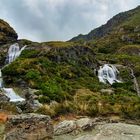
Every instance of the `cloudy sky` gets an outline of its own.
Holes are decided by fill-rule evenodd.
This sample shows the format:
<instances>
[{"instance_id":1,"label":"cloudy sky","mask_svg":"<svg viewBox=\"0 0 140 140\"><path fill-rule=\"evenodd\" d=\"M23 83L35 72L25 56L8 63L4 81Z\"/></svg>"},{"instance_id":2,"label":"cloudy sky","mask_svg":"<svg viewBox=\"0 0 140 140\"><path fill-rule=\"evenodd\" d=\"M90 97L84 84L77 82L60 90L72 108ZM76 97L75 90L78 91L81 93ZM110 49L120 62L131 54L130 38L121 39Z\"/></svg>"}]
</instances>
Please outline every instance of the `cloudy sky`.
<instances>
[{"instance_id":1,"label":"cloudy sky","mask_svg":"<svg viewBox=\"0 0 140 140\"><path fill-rule=\"evenodd\" d=\"M139 5L140 5L140 0L0 0L0 17L10 23L11 26L15 29L19 36L19 38L24 38L29 39L35 41L39 41L62 40L68 40L73 37L81 33L84 34L88 33L90 30L95 28L107 22L108 19L120 12L128 10L134 8Z\"/></svg>"}]
</instances>

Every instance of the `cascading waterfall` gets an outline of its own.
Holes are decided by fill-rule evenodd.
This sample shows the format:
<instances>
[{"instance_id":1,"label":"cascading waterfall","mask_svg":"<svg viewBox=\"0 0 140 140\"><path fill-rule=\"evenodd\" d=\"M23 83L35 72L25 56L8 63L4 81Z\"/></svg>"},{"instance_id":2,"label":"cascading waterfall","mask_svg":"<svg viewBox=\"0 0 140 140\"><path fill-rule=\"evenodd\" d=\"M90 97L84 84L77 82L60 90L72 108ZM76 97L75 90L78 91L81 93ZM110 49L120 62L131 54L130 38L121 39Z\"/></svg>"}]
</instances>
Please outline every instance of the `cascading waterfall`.
<instances>
[{"instance_id":1,"label":"cascading waterfall","mask_svg":"<svg viewBox=\"0 0 140 140\"><path fill-rule=\"evenodd\" d=\"M25 101L25 99L21 97L17 94L15 92L12 88L2 88L6 96L10 98L10 102L20 102Z\"/></svg>"},{"instance_id":2,"label":"cascading waterfall","mask_svg":"<svg viewBox=\"0 0 140 140\"><path fill-rule=\"evenodd\" d=\"M3 92L4 92L6 96L10 98L10 102L20 102L25 101L25 99L21 97L17 94L15 92L12 88L7 88L3 87L3 81L1 69L0 70L0 87ZM20 44L16 43L12 45L11 45L8 51L8 53L7 57L6 62L9 64L15 60L19 55L20 57L21 52L25 49L26 46L25 46L20 49L19 45Z\"/></svg>"},{"instance_id":3,"label":"cascading waterfall","mask_svg":"<svg viewBox=\"0 0 140 140\"><path fill-rule=\"evenodd\" d=\"M112 85L113 83L117 82L121 82L121 81L117 79L117 74L119 74L119 72L115 66L110 64L103 64L105 65L99 67L101 68L98 70L98 75L99 81L106 84L107 82Z\"/></svg>"},{"instance_id":4,"label":"cascading waterfall","mask_svg":"<svg viewBox=\"0 0 140 140\"><path fill-rule=\"evenodd\" d=\"M6 61L8 64L12 62L18 57L19 57L21 53L26 47L26 45L20 49L19 45L20 44L16 43L12 45L11 45L8 51L8 53Z\"/></svg>"}]
</instances>

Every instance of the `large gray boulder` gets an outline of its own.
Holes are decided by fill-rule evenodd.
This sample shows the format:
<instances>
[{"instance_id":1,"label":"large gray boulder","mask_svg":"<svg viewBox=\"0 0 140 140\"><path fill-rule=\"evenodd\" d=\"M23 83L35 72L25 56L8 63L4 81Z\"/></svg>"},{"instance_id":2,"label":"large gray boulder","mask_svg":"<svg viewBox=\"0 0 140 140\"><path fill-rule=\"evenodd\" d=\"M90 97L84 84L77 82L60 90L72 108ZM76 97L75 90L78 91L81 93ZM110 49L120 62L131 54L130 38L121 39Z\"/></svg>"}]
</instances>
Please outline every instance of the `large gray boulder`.
<instances>
[{"instance_id":1,"label":"large gray boulder","mask_svg":"<svg viewBox=\"0 0 140 140\"><path fill-rule=\"evenodd\" d=\"M82 136L75 139L73 140L140 140L140 126L136 125L127 124L123 123L109 123L107 124L101 125L97 125L97 127L95 127L95 128L98 133L91 135L92 134L88 135L88 134Z\"/></svg>"},{"instance_id":2,"label":"large gray boulder","mask_svg":"<svg viewBox=\"0 0 140 140\"><path fill-rule=\"evenodd\" d=\"M5 129L5 140L48 140L52 138L53 136L53 126L51 122L50 117L45 115L33 114L32 113L30 114L12 115L7 118L9 118L6 124Z\"/></svg>"}]
</instances>

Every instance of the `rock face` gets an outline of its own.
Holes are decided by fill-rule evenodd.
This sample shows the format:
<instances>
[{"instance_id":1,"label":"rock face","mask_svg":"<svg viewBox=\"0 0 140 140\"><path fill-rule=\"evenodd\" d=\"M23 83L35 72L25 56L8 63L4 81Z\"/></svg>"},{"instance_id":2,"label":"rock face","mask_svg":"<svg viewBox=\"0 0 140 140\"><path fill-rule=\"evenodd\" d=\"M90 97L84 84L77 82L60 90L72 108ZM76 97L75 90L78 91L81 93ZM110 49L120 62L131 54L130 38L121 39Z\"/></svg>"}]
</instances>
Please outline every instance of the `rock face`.
<instances>
[{"instance_id":1,"label":"rock face","mask_svg":"<svg viewBox=\"0 0 140 140\"><path fill-rule=\"evenodd\" d=\"M86 46L76 45L69 47L55 47L51 48L49 52L48 53L48 58L53 61L60 63L61 62L70 62L72 60L76 62L77 63L82 63L82 64L91 68L95 68L96 66L97 60L96 62L95 56L95 52L94 54L93 50ZM85 58L87 57L87 59L83 59ZM82 61L81 59L82 57Z\"/></svg>"},{"instance_id":2,"label":"rock face","mask_svg":"<svg viewBox=\"0 0 140 140\"><path fill-rule=\"evenodd\" d=\"M1 19L0 20L0 44L2 44L6 43L10 41L13 41L17 40L18 36L17 34L11 26L6 22Z\"/></svg>"},{"instance_id":3,"label":"rock face","mask_svg":"<svg viewBox=\"0 0 140 140\"><path fill-rule=\"evenodd\" d=\"M31 114L23 114L19 115L12 115L8 117L8 122L6 124L5 133L6 131L5 138L7 140L40 140L48 140L52 138L53 136L53 127L50 120L50 117L45 115Z\"/></svg>"},{"instance_id":4,"label":"rock face","mask_svg":"<svg viewBox=\"0 0 140 140\"><path fill-rule=\"evenodd\" d=\"M140 140L140 126L136 125L125 124L121 123L110 123L108 124L100 125L95 128L95 129L99 129L99 133L98 133L94 135L84 135L80 137L75 139L76 140Z\"/></svg>"}]
</instances>

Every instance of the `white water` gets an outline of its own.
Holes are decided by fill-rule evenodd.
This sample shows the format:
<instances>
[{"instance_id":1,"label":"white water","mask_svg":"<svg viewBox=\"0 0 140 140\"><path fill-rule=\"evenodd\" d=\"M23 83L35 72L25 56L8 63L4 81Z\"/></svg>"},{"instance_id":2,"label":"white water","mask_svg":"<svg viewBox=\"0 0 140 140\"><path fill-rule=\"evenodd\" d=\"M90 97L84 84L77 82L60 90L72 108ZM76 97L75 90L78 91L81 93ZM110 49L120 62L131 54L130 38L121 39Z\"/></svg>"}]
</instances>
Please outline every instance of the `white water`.
<instances>
[{"instance_id":1,"label":"white water","mask_svg":"<svg viewBox=\"0 0 140 140\"><path fill-rule=\"evenodd\" d=\"M2 88L2 89L4 92L6 96L10 98L10 102L20 102L25 101L25 99L21 97L17 94L15 92L12 88Z\"/></svg>"},{"instance_id":2,"label":"white water","mask_svg":"<svg viewBox=\"0 0 140 140\"><path fill-rule=\"evenodd\" d=\"M105 65L99 67L101 68L98 70L98 75L99 81L106 84L107 82L112 85L113 83L117 82L121 82L121 81L117 79L117 74L119 74L119 72L115 66L108 64L103 64Z\"/></svg>"},{"instance_id":3,"label":"white water","mask_svg":"<svg viewBox=\"0 0 140 140\"><path fill-rule=\"evenodd\" d=\"M25 46L20 49L19 44L18 43L14 43L16 44L11 45L8 51L7 60L8 64L12 62L18 57L19 57L22 51L24 50L26 46Z\"/></svg>"},{"instance_id":4,"label":"white water","mask_svg":"<svg viewBox=\"0 0 140 140\"><path fill-rule=\"evenodd\" d=\"M2 91L3 89L3 93L4 92L6 96L10 98L10 102L20 102L25 101L25 99L21 97L17 94L15 92L12 88L7 88L3 87L3 81L1 69L0 70L0 87ZM27 46L25 46L20 49L19 45L20 44L16 43L12 45L11 45L8 51L8 53L7 60L5 60L9 63L8 64L14 61L21 53L25 48Z\"/></svg>"}]
</instances>

